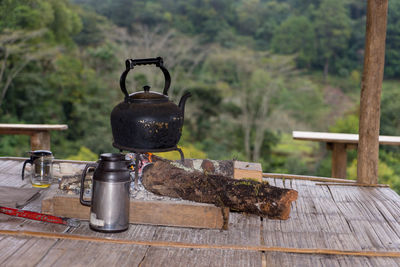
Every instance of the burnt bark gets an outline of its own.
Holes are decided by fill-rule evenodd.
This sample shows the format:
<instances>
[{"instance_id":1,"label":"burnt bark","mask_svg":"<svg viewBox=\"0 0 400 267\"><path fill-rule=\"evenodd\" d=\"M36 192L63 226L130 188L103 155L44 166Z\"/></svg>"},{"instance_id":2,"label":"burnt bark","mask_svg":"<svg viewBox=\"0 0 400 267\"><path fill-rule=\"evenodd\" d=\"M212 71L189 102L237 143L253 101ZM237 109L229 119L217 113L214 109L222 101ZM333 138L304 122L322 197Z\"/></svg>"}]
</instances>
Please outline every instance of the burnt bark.
<instances>
[{"instance_id":1,"label":"burnt bark","mask_svg":"<svg viewBox=\"0 0 400 267\"><path fill-rule=\"evenodd\" d=\"M208 203L214 204L221 207L229 207L231 210L249 213L274 219L288 219L290 212L291 202L296 200L298 195L297 191L290 189L285 189L272 186L265 182L259 182L251 180L239 180L216 174L211 174L208 172L200 172L186 167L176 162L159 159L151 165L146 166L143 172L142 183L147 190L160 195L185 199L197 202Z\"/></svg>"}]
</instances>

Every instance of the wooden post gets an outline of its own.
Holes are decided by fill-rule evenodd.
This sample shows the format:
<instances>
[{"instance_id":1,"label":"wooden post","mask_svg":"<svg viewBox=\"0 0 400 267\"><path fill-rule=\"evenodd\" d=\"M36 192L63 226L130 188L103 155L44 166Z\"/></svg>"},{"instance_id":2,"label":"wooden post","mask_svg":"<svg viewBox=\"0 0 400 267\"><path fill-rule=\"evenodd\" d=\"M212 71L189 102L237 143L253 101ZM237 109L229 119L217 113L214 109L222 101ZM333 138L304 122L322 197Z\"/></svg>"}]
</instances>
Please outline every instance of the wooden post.
<instances>
[{"instance_id":1,"label":"wooden post","mask_svg":"<svg viewBox=\"0 0 400 267\"><path fill-rule=\"evenodd\" d=\"M39 131L41 132L36 132L31 135L31 140L30 138L31 145L31 149L32 151L37 150L50 150L50 133L47 131Z\"/></svg>"},{"instance_id":2,"label":"wooden post","mask_svg":"<svg viewBox=\"0 0 400 267\"><path fill-rule=\"evenodd\" d=\"M385 47L388 0L368 0L367 11L364 63L362 82L360 105L359 139L358 152L358 159L357 174L359 183L378 184L379 139L380 117L380 101L384 67Z\"/></svg>"},{"instance_id":3,"label":"wooden post","mask_svg":"<svg viewBox=\"0 0 400 267\"><path fill-rule=\"evenodd\" d=\"M346 178L347 174L346 175L347 163L347 157L346 144L344 143L333 143L332 146L332 168L331 173L332 177L337 178Z\"/></svg>"}]
</instances>

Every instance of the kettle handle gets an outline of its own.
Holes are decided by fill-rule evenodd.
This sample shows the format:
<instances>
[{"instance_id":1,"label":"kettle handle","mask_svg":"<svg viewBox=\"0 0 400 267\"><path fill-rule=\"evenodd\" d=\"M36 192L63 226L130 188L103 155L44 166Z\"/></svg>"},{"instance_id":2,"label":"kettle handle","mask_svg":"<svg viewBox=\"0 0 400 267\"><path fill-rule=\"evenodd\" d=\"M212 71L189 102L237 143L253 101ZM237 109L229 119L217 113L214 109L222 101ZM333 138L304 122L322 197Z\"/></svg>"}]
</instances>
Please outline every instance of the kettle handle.
<instances>
[{"instance_id":1,"label":"kettle handle","mask_svg":"<svg viewBox=\"0 0 400 267\"><path fill-rule=\"evenodd\" d=\"M91 201L87 201L83 199L84 191L84 183L86 176L87 173L90 168L97 168L98 163L88 163L85 167L83 171L81 179L80 194L80 203L83 205L87 206L91 206Z\"/></svg>"},{"instance_id":2,"label":"kettle handle","mask_svg":"<svg viewBox=\"0 0 400 267\"><path fill-rule=\"evenodd\" d=\"M163 64L163 60L160 56L156 58L138 59L128 59L125 61L126 69L122 74L120 78L120 87L125 96L126 103L129 99L129 95L126 88L126 84L125 82L128 72L136 66L143 65L148 65L153 64L160 68L164 75L165 81L164 85L163 94L167 96L168 95L168 91L171 83L171 77L168 71L164 66Z\"/></svg>"},{"instance_id":3,"label":"kettle handle","mask_svg":"<svg viewBox=\"0 0 400 267\"><path fill-rule=\"evenodd\" d=\"M32 165L33 163L33 161L32 156L31 158L27 160L23 163L22 172L22 180L24 180L24 177L26 164L28 164L28 163Z\"/></svg>"}]
</instances>

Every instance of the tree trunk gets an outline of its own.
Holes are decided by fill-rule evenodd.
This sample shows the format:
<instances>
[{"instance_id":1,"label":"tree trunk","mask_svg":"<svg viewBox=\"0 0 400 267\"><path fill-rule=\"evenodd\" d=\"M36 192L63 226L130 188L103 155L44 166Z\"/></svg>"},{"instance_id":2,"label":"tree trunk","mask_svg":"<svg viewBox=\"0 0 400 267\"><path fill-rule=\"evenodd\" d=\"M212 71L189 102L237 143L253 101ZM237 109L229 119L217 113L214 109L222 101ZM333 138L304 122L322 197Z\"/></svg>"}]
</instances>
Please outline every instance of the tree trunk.
<instances>
[{"instance_id":1,"label":"tree trunk","mask_svg":"<svg viewBox=\"0 0 400 267\"><path fill-rule=\"evenodd\" d=\"M239 180L220 175L211 174L207 174L208 172L201 172L192 170L176 162L168 161L163 159L157 161L151 165L146 166L143 172L142 183L146 189L156 194L199 202L214 204L221 207L229 207L231 210L250 213L274 219L288 219L290 214L291 202L297 199L298 194L296 190L278 188L270 185L266 182L261 183L251 180Z\"/></svg>"},{"instance_id":2,"label":"tree trunk","mask_svg":"<svg viewBox=\"0 0 400 267\"><path fill-rule=\"evenodd\" d=\"M329 58L326 58L324 66L324 82L327 82L327 79L329 71Z\"/></svg>"}]
</instances>

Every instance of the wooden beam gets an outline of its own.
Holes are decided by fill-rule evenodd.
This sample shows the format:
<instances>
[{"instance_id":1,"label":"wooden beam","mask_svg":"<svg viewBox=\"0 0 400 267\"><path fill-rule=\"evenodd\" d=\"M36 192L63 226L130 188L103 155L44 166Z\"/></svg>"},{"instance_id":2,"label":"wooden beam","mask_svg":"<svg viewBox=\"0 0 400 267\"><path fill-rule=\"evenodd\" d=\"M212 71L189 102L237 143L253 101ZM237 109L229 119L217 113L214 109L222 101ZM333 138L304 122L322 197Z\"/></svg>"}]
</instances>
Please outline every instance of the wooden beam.
<instances>
[{"instance_id":1,"label":"wooden beam","mask_svg":"<svg viewBox=\"0 0 400 267\"><path fill-rule=\"evenodd\" d=\"M251 178L256 180L260 182L262 182L262 167L260 163L253 163L238 161L234 161L234 173L233 178L236 179L242 179Z\"/></svg>"},{"instance_id":2,"label":"wooden beam","mask_svg":"<svg viewBox=\"0 0 400 267\"><path fill-rule=\"evenodd\" d=\"M37 132L31 135L30 141L31 143L31 149L32 151L37 150L50 150L50 132L46 131L39 131L41 132Z\"/></svg>"},{"instance_id":3,"label":"wooden beam","mask_svg":"<svg viewBox=\"0 0 400 267\"><path fill-rule=\"evenodd\" d=\"M145 224L171 226L196 228L219 229L227 229L229 220L229 209L224 207L222 208L209 204L190 202L182 202L146 200L141 200L131 199L130 203L129 222L137 224ZM80 204L79 197L74 195L53 195L42 200L41 211L42 213L66 217L76 218L84 220L89 220L90 214L90 208Z\"/></svg>"},{"instance_id":4,"label":"wooden beam","mask_svg":"<svg viewBox=\"0 0 400 267\"><path fill-rule=\"evenodd\" d=\"M0 134L11 134L30 135L31 151L38 150L50 150L50 131L60 131L68 129L68 125L63 124L59 125L47 124L0 124Z\"/></svg>"},{"instance_id":5,"label":"wooden beam","mask_svg":"<svg viewBox=\"0 0 400 267\"><path fill-rule=\"evenodd\" d=\"M57 130L61 131L62 130L66 130L68 129L68 125L64 124L4 124L0 123L0 133L12 130L13 132L14 130L16 134L20 134L23 131L42 131Z\"/></svg>"},{"instance_id":6,"label":"wooden beam","mask_svg":"<svg viewBox=\"0 0 400 267\"><path fill-rule=\"evenodd\" d=\"M351 180L334 178L322 177L316 176L296 175L291 174L271 173L263 173L263 179L267 179L269 178L276 179L274 178L281 179L293 179L297 180L316 181L322 182L341 183L356 183L356 181L355 180Z\"/></svg>"},{"instance_id":7,"label":"wooden beam","mask_svg":"<svg viewBox=\"0 0 400 267\"><path fill-rule=\"evenodd\" d=\"M333 178L346 178L347 161L347 157L346 144L340 143L333 143L332 156L332 165L331 174Z\"/></svg>"},{"instance_id":8,"label":"wooden beam","mask_svg":"<svg viewBox=\"0 0 400 267\"><path fill-rule=\"evenodd\" d=\"M315 141L319 142L334 143L344 143L348 145L352 144L357 145L359 142L359 135L357 134L336 133L320 132L297 131L293 131L292 134L294 140ZM400 136L391 136L379 135L379 145L395 145L400 146ZM347 148L350 149L352 148Z\"/></svg>"},{"instance_id":9,"label":"wooden beam","mask_svg":"<svg viewBox=\"0 0 400 267\"><path fill-rule=\"evenodd\" d=\"M358 159L357 174L359 183L378 184L379 139L380 117L380 105L381 91L384 68L385 47L387 16L388 0L368 0L367 11L364 63L362 82L360 105L359 139L358 154Z\"/></svg>"}]
</instances>

